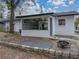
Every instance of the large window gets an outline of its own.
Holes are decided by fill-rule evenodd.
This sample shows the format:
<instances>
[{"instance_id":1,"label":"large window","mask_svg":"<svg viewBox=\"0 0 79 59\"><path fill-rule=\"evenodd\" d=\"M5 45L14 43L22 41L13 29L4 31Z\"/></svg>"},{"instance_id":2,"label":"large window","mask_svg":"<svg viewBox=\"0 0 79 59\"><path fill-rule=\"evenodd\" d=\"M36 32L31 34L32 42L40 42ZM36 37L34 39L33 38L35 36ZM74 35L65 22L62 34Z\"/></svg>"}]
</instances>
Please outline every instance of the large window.
<instances>
[{"instance_id":1,"label":"large window","mask_svg":"<svg viewBox=\"0 0 79 59\"><path fill-rule=\"evenodd\" d=\"M59 19L58 21L58 25L65 25L65 19Z\"/></svg>"},{"instance_id":2,"label":"large window","mask_svg":"<svg viewBox=\"0 0 79 59\"><path fill-rule=\"evenodd\" d=\"M26 30L47 30L48 28L48 21L45 19L37 18L39 19L29 19L27 20L26 18L23 22L23 29Z\"/></svg>"}]
</instances>

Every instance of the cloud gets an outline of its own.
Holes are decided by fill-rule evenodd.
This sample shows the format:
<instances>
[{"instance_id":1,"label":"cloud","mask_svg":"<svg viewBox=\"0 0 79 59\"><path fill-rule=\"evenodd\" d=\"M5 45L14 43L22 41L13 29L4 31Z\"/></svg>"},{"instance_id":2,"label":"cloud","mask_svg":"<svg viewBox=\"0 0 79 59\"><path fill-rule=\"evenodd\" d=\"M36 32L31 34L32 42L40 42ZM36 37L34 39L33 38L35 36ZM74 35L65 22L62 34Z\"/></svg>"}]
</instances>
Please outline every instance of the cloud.
<instances>
[{"instance_id":1,"label":"cloud","mask_svg":"<svg viewBox=\"0 0 79 59\"><path fill-rule=\"evenodd\" d=\"M30 0L29 1L28 3L27 1L28 5L30 5L31 6L35 4Z\"/></svg>"},{"instance_id":2,"label":"cloud","mask_svg":"<svg viewBox=\"0 0 79 59\"><path fill-rule=\"evenodd\" d=\"M60 8L58 6L54 6L56 7L52 7L55 9Z\"/></svg>"},{"instance_id":3,"label":"cloud","mask_svg":"<svg viewBox=\"0 0 79 59\"><path fill-rule=\"evenodd\" d=\"M0 8L1 13L3 14L3 18L7 18L9 10L8 9L5 3L1 2L0 3L2 7L2 11Z\"/></svg>"},{"instance_id":4,"label":"cloud","mask_svg":"<svg viewBox=\"0 0 79 59\"><path fill-rule=\"evenodd\" d=\"M73 4L75 1L76 0L69 0L69 4Z\"/></svg>"},{"instance_id":5,"label":"cloud","mask_svg":"<svg viewBox=\"0 0 79 59\"><path fill-rule=\"evenodd\" d=\"M47 3L51 3L52 1L53 0L48 0Z\"/></svg>"},{"instance_id":6,"label":"cloud","mask_svg":"<svg viewBox=\"0 0 79 59\"><path fill-rule=\"evenodd\" d=\"M57 12L55 9L49 8L48 7L47 12Z\"/></svg>"},{"instance_id":7,"label":"cloud","mask_svg":"<svg viewBox=\"0 0 79 59\"><path fill-rule=\"evenodd\" d=\"M43 13L46 13L47 11L47 10L43 5L42 8Z\"/></svg>"},{"instance_id":8,"label":"cloud","mask_svg":"<svg viewBox=\"0 0 79 59\"><path fill-rule=\"evenodd\" d=\"M61 6L67 7L69 5L64 4Z\"/></svg>"},{"instance_id":9,"label":"cloud","mask_svg":"<svg viewBox=\"0 0 79 59\"><path fill-rule=\"evenodd\" d=\"M65 4L64 1L65 0L53 0L53 4L56 5L61 5Z\"/></svg>"},{"instance_id":10,"label":"cloud","mask_svg":"<svg viewBox=\"0 0 79 59\"><path fill-rule=\"evenodd\" d=\"M31 3L28 7L29 0L27 3L27 1L25 2L21 5L21 7L16 9L16 15L20 15L19 13L21 13L21 15L29 15L34 14L39 14L41 12L41 8L39 4L37 2L36 5L32 5Z\"/></svg>"},{"instance_id":11,"label":"cloud","mask_svg":"<svg viewBox=\"0 0 79 59\"><path fill-rule=\"evenodd\" d=\"M52 8L48 8L47 12L48 11L49 12L53 12Z\"/></svg>"},{"instance_id":12,"label":"cloud","mask_svg":"<svg viewBox=\"0 0 79 59\"><path fill-rule=\"evenodd\" d=\"M66 7L67 6L66 2L70 4L72 4L77 0L48 0L47 3L52 3L52 5L58 6L62 5L60 6L65 6Z\"/></svg>"},{"instance_id":13,"label":"cloud","mask_svg":"<svg viewBox=\"0 0 79 59\"><path fill-rule=\"evenodd\" d=\"M65 2L65 0L49 0L46 2L51 3L52 3L52 4L57 6L60 5L66 5Z\"/></svg>"}]
</instances>

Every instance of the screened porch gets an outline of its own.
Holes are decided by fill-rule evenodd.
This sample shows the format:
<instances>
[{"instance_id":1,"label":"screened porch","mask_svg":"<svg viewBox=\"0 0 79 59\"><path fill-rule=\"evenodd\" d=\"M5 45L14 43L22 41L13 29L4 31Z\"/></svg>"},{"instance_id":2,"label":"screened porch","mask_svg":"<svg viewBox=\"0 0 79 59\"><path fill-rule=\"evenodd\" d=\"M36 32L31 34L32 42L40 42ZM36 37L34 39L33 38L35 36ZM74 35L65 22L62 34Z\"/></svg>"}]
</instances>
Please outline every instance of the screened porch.
<instances>
[{"instance_id":1,"label":"screened porch","mask_svg":"<svg viewBox=\"0 0 79 59\"><path fill-rule=\"evenodd\" d=\"M22 35L25 36L29 36L42 37L48 37L49 35L49 26L48 28L49 24L49 20L45 18L36 18L32 19L23 19L22 22Z\"/></svg>"}]
</instances>

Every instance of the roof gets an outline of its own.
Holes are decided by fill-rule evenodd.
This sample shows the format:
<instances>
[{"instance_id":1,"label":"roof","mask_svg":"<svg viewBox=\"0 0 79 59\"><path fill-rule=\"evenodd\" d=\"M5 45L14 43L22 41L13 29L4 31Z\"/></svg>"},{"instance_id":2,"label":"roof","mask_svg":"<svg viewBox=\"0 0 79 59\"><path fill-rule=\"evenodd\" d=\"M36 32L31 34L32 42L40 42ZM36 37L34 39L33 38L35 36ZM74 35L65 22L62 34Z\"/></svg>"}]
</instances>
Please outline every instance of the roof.
<instances>
[{"instance_id":1,"label":"roof","mask_svg":"<svg viewBox=\"0 0 79 59\"><path fill-rule=\"evenodd\" d=\"M53 16L68 16L75 15L79 15L79 13L75 11L68 11L70 12L66 12L54 13Z\"/></svg>"},{"instance_id":2,"label":"roof","mask_svg":"<svg viewBox=\"0 0 79 59\"><path fill-rule=\"evenodd\" d=\"M16 21L21 20L17 18L20 18L28 17L32 17L36 16L34 17L41 16L50 15L59 17L60 16L68 16L75 15L79 15L79 13L75 11L68 11L70 12L66 12L54 13L53 12L49 13L38 14L30 15L18 16L17 15L14 21ZM0 22L5 22L10 20L7 19L5 20L1 20Z\"/></svg>"},{"instance_id":3,"label":"roof","mask_svg":"<svg viewBox=\"0 0 79 59\"><path fill-rule=\"evenodd\" d=\"M16 18L18 18L29 17L40 16L51 15L55 14L53 12L51 13L46 13L38 14L28 15L20 16L16 16Z\"/></svg>"},{"instance_id":4,"label":"roof","mask_svg":"<svg viewBox=\"0 0 79 59\"><path fill-rule=\"evenodd\" d=\"M16 18L19 18L28 17L41 16L49 15L56 16L68 16L75 15L79 15L79 13L75 11L68 11L70 12L65 12L55 13L51 12L53 13L46 13L40 14L28 15L20 16L16 16Z\"/></svg>"},{"instance_id":5,"label":"roof","mask_svg":"<svg viewBox=\"0 0 79 59\"><path fill-rule=\"evenodd\" d=\"M38 14L29 15L17 16L16 17L14 20L15 21L21 20L17 18L21 18L28 17L32 17L36 16L34 17L41 16L50 15L54 14L53 11L52 13L48 13ZM10 20L8 19L2 19L4 20L0 20L0 22L8 22Z\"/></svg>"},{"instance_id":6,"label":"roof","mask_svg":"<svg viewBox=\"0 0 79 59\"><path fill-rule=\"evenodd\" d=\"M0 21L0 22L4 23L5 22L9 22L9 19L3 19L1 20ZM21 19L19 19L14 19L14 21L17 21Z\"/></svg>"}]
</instances>

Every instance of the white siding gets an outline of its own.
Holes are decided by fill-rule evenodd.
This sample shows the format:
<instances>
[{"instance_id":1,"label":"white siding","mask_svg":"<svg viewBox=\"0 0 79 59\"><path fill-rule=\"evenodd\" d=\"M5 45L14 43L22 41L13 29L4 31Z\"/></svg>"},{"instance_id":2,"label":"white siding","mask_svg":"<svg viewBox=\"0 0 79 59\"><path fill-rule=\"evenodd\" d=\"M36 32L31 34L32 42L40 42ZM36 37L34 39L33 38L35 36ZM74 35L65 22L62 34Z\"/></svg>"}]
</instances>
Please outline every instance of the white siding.
<instances>
[{"instance_id":1,"label":"white siding","mask_svg":"<svg viewBox=\"0 0 79 59\"><path fill-rule=\"evenodd\" d=\"M46 30L22 30L22 31L21 35L23 36L27 36L40 37L47 37L51 34L48 33L50 32Z\"/></svg>"},{"instance_id":2,"label":"white siding","mask_svg":"<svg viewBox=\"0 0 79 59\"><path fill-rule=\"evenodd\" d=\"M60 17L57 17L53 20L55 20L55 27L54 25L55 31L55 35L74 35L75 34L74 31L75 30L74 23L74 16L64 16ZM65 19L65 26L61 25L63 26L58 25L58 19Z\"/></svg>"},{"instance_id":3,"label":"white siding","mask_svg":"<svg viewBox=\"0 0 79 59\"><path fill-rule=\"evenodd\" d=\"M9 26L9 22L5 22L5 31L9 31L10 27Z\"/></svg>"},{"instance_id":4,"label":"white siding","mask_svg":"<svg viewBox=\"0 0 79 59\"><path fill-rule=\"evenodd\" d=\"M17 21L15 22L14 23L14 30L15 32L19 32L19 29L22 29L22 22L21 21Z\"/></svg>"},{"instance_id":5,"label":"white siding","mask_svg":"<svg viewBox=\"0 0 79 59\"><path fill-rule=\"evenodd\" d=\"M74 16L63 16L61 17L52 17L52 35L75 35L75 31L74 33L75 30L74 23ZM22 35L23 36L28 36L41 37L50 37L50 17L47 17L48 21L48 30L22 30L21 36ZM15 26L14 24L14 30L15 32L19 32L19 29L22 29L22 21L18 21L14 22ZM65 26L62 26L58 25L58 19L65 19L65 24L66 22ZM7 26L9 26L9 22L6 22L5 25L5 29L7 32ZM39 18L38 16L37 18ZM34 18L35 18L35 17L34 16Z\"/></svg>"},{"instance_id":6,"label":"white siding","mask_svg":"<svg viewBox=\"0 0 79 59\"><path fill-rule=\"evenodd\" d=\"M15 32L19 32L19 29L22 29L22 22L20 21L15 21L14 24L14 30ZM9 31L10 28L9 23L10 22L6 22L5 25L5 31Z\"/></svg>"},{"instance_id":7,"label":"white siding","mask_svg":"<svg viewBox=\"0 0 79 59\"><path fill-rule=\"evenodd\" d=\"M77 20L75 19L79 17L79 15L75 15L74 18L74 20Z\"/></svg>"}]
</instances>

